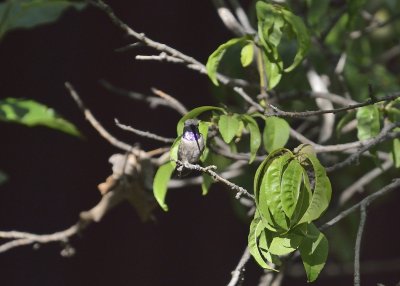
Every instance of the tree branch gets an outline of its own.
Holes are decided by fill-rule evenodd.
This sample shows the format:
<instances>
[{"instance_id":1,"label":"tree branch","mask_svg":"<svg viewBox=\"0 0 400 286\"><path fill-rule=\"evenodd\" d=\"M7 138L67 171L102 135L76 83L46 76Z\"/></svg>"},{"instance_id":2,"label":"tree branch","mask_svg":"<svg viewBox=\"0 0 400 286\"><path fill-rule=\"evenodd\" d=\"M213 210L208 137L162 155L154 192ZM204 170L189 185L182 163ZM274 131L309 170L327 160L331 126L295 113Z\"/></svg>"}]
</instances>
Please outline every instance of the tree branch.
<instances>
[{"instance_id":1,"label":"tree branch","mask_svg":"<svg viewBox=\"0 0 400 286\"><path fill-rule=\"evenodd\" d=\"M83 102L73 87L69 82L65 82L65 86L76 103L83 113L84 113L85 117L93 127L103 138L114 146L122 150L133 153L138 154L139 150L124 142L120 141L110 134L97 120L93 115L90 110L86 108Z\"/></svg>"},{"instance_id":2,"label":"tree branch","mask_svg":"<svg viewBox=\"0 0 400 286\"><path fill-rule=\"evenodd\" d=\"M241 257L239 262L234 271L232 271L232 277L229 283L228 282L228 286L234 286L238 285L243 274L244 268L246 264L250 258L250 253L248 248L246 246L246 248Z\"/></svg>"},{"instance_id":3,"label":"tree branch","mask_svg":"<svg viewBox=\"0 0 400 286\"><path fill-rule=\"evenodd\" d=\"M322 231L332 226L340 221L355 211L359 208L364 204L367 205L371 203L378 198L394 190L399 187L400 187L400 179L396 178L389 184L384 187L378 191L368 196L362 200L360 202L345 210L340 213L335 217L318 228Z\"/></svg>"},{"instance_id":4,"label":"tree branch","mask_svg":"<svg viewBox=\"0 0 400 286\"><path fill-rule=\"evenodd\" d=\"M361 213L360 221L357 233L356 241L355 246L355 250L354 269L354 285L356 286L360 286L360 252L362 237L366 220L367 215L366 210L367 203L362 203L360 209L360 215Z\"/></svg>"},{"instance_id":5,"label":"tree branch","mask_svg":"<svg viewBox=\"0 0 400 286\"><path fill-rule=\"evenodd\" d=\"M320 115L328 113L332 113L334 114L342 112L359 108L365 106L380 102L387 101L395 100L400 96L400 92L398 92L379 98L373 99L369 99L362 103L352 104L348 106L340 108L335 109L319 110L312 111L296 112L289 112L281 110L277 107L270 104L267 105L274 111L263 113L267 116L287 117L292 118L302 118L312 116Z\"/></svg>"},{"instance_id":6,"label":"tree branch","mask_svg":"<svg viewBox=\"0 0 400 286\"><path fill-rule=\"evenodd\" d=\"M176 140L173 138L168 138L157 135L147 131L143 131L138 129L133 128L133 127L122 124L115 118L115 122L118 127L122 129L133 133L143 137L159 141L165 143L172 143Z\"/></svg>"},{"instance_id":7,"label":"tree branch","mask_svg":"<svg viewBox=\"0 0 400 286\"><path fill-rule=\"evenodd\" d=\"M238 199L243 195L245 195L253 200L254 200L254 196L247 191L247 190L233 183L222 177L215 172L216 166L211 166L203 167L199 165L192 164L185 162L185 163L178 160L175 162L180 166L187 169L199 171L207 174L211 176L215 181L220 182L226 185L233 190L237 191L236 198Z\"/></svg>"}]
</instances>

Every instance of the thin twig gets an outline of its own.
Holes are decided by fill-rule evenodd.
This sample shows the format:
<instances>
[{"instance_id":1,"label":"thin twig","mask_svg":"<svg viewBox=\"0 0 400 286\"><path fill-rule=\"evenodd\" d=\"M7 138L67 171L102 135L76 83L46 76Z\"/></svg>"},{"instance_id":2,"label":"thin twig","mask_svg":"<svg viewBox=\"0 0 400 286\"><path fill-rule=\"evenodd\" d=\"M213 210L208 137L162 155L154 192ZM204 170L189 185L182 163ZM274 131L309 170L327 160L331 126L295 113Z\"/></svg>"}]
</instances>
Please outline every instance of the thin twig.
<instances>
[{"instance_id":1,"label":"thin twig","mask_svg":"<svg viewBox=\"0 0 400 286\"><path fill-rule=\"evenodd\" d=\"M97 120L93 115L90 110L86 107L76 91L73 87L69 82L65 82L65 86L69 92L71 96L75 101L80 109L84 113L85 117L90 123L98 132L101 136L114 146L118 148L128 152L136 153L139 151L130 145L124 142L120 141L110 134Z\"/></svg>"},{"instance_id":2,"label":"thin twig","mask_svg":"<svg viewBox=\"0 0 400 286\"><path fill-rule=\"evenodd\" d=\"M354 270L354 285L356 286L360 286L360 253L362 237L366 220L367 214L366 209L367 203L362 203L360 209L360 220L358 229L357 234L355 246Z\"/></svg>"},{"instance_id":3,"label":"thin twig","mask_svg":"<svg viewBox=\"0 0 400 286\"><path fill-rule=\"evenodd\" d=\"M87 0L92 4L106 13L113 23L127 34L135 38L142 43L147 46L161 52L164 52L170 56L181 59L185 62L188 68L196 70L203 74L207 74L206 67L200 62L193 58L167 45L153 40L146 36L142 33L138 33L117 17L111 7L101 0ZM246 87L250 84L246 81L238 79L232 79L224 75L217 73L217 77L220 82L226 85L231 86L241 86Z\"/></svg>"},{"instance_id":4,"label":"thin twig","mask_svg":"<svg viewBox=\"0 0 400 286\"><path fill-rule=\"evenodd\" d=\"M131 132L140 136L155 140L165 143L172 143L176 140L173 138L168 138L161 136L157 135L147 131L143 131L138 129L136 129L130 126L125 125L119 122L118 119L114 118L115 122L118 127L124 130Z\"/></svg>"},{"instance_id":5,"label":"thin twig","mask_svg":"<svg viewBox=\"0 0 400 286\"><path fill-rule=\"evenodd\" d=\"M394 190L400 186L400 179L398 178L396 179L395 179L389 184L384 187L378 191L368 196L362 200L360 202L345 210L340 213L335 217L318 228L322 231L334 225L358 209L362 204L366 204L367 205L371 203L378 198Z\"/></svg>"},{"instance_id":6,"label":"thin twig","mask_svg":"<svg viewBox=\"0 0 400 286\"><path fill-rule=\"evenodd\" d=\"M171 106L175 107L175 111L176 110L182 115L184 115L189 112L188 111L186 107L179 101L175 98L168 94L160 90L155 88L151 88L151 91L156 95L162 98L168 102L169 102Z\"/></svg>"},{"instance_id":7,"label":"thin twig","mask_svg":"<svg viewBox=\"0 0 400 286\"><path fill-rule=\"evenodd\" d=\"M289 112L281 110L275 106L269 104L270 108L274 111L270 112L265 112L265 116L276 116L281 117L298 118L302 118L312 116L320 115L328 113L332 113L334 114L342 112L359 108L365 106L380 102L387 101L395 100L400 96L400 92L398 92L379 98L373 99L369 99L362 103L354 104L344 107L335 109L323 110L308 111L300 112Z\"/></svg>"},{"instance_id":8,"label":"thin twig","mask_svg":"<svg viewBox=\"0 0 400 286\"><path fill-rule=\"evenodd\" d=\"M186 162L182 162L178 160L175 162L181 166L186 169L199 171L207 174L211 176L215 181L220 182L226 185L233 190L237 191L236 198L238 199L243 195L245 195L253 200L254 200L254 195L250 194L247 190L233 183L222 177L214 171L212 171L216 169L216 166L211 166L203 167L199 165L191 164Z\"/></svg>"},{"instance_id":9,"label":"thin twig","mask_svg":"<svg viewBox=\"0 0 400 286\"><path fill-rule=\"evenodd\" d=\"M385 126L378 135L369 142L363 146L356 152L351 155L346 159L332 166L326 168L326 172L331 172L339 169L349 165L355 162L359 159L360 155L365 152L384 141L399 137L400 136L400 132L396 132L390 133L393 129L400 126L400 122L394 122L396 123L391 123Z\"/></svg>"},{"instance_id":10,"label":"thin twig","mask_svg":"<svg viewBox=\"0 0 400 286\"><path fill-rule=\"evenodd\" d=\"M244 268L246 264L250 258L250 253L248 248L246 246L246 248L241 257L239 262L234 271L232 271L232 277L229 283L228 282L228 286L234 286L238 285L239 281L241 278L243 274Z\"/></svg>"},{"instance_id":11,"label":"thin twig","mask_svg":"<svg viewBox=\"0 0 400 286\"><path fill-rule=\"evenodd\" d=\"M385 172L393 166L393 162L391 158L390 158L384 162L380 167L377 167L372 170L364 175L351 185L343 191L340 195L338 205L342 206L351 199L352 196L357 192L361 192L365 186L371 182L373 180Z\"/></svg>"}]
</instances>

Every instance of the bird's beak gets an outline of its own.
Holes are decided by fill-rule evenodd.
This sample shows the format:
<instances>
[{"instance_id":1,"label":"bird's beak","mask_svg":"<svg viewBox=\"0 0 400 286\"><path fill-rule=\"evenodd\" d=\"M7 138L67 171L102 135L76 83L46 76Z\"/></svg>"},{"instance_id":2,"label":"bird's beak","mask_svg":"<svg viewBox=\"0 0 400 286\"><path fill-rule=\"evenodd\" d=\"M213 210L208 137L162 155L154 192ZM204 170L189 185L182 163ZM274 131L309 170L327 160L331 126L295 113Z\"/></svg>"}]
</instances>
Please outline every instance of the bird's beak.
<instances>
[{"instance_id":1,"label":"bird's beak","mask_svg":"<svg viewBox=\"0 0 400 286\"><path fill-rule=\"evenodd\" d=\"M199 145L197 134L198 130L197 129L194 125L191 125L190 127L195 137L196 143L198 147L199 151L201 151L201 149Z\"/></svg>"}]
</instances>

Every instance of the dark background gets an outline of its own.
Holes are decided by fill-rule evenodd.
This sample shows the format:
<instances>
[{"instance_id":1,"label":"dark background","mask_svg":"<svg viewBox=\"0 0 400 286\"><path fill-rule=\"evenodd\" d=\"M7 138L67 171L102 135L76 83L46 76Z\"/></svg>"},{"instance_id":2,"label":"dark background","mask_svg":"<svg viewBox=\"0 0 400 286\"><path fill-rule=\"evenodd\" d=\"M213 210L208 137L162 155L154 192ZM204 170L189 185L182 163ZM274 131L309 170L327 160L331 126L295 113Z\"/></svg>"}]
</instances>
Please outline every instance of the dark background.
<instances>
[{"instance_id":1,"label":"dark background","mask_svg":"<svg viewBox=\"0 0 400 286\"><path fill-rule=\"evenodd\" d=\"M64 81L71 81L88 107L111 133L129 143L141 142L143 149L157 148L160 144L127 134L115 127L113 121L116 116L123 123L173 138L178 115L172 111L162 108L153 111L144 103L138 102L110 93L99 85L99 80L104 79L119 87L149 94L151 87L156 87L178 98L190 109L199 105L218 104L212 98L209 80L204 76L174 64L134 61L135 54L158 54L146 48L138 48L121 54L113 51L132 42L102 12L90 7L79 13L70 9L57 23L30 30L18 30L7 35L0 44L0 96L32 98L52 107L80 128L87 139L82 140L41 127L29 128L0 122L1 144L0 166L10 177L9 181L0 187L0 229L28 231L35 233L50 233L64 229L77 221L79 212L90 208L98 202L100 195L96 188L111 172L108 160L110 155L118 151L99 136L86 121L64 88ZM59 244L44 245L38 250L22 247L0 255L1 285L225 285L247 242L248 226L238 220L231 206L231 195L220 186L214 186L208 196L202 197L199 187L171 191L168 196L169 212L156 211L157 223L142 224L130 205L124 204L109 213L100 224L93 225L80 236L71 241L77 252L72 258L63 258L59 254L63 247ZM156 40L170 45L203 62L218 45L231 37L221 23L210 1L113 1L109 2L119 17L137 30ZM393 228L398 228L398 223L388 229L383 222L398 218L396 199L372 209L363 246L363 258L395 258L400 252L398 244L399 235L393 234ZM364 276L365 285L375 285L378 281L392 285L400 279L400 275L392 271L382 276ZM245 285L256 285L261 271L252 260L247 268ZM341 279L321 279L314 285L336 285L340 283L351 284L352 276ZM304 277L299 285L306 284Z\"/></svg>"}]
</instances>

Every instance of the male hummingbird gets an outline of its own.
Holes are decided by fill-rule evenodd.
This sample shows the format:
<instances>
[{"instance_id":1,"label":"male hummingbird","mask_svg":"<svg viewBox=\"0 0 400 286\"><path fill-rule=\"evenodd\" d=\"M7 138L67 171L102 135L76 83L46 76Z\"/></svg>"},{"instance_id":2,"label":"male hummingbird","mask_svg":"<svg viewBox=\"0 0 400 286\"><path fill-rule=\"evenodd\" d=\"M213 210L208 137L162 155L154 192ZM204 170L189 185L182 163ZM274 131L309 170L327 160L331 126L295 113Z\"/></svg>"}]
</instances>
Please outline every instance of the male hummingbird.
<instances>
[{"instance_id":1,"label":"male hummingbird","mask_svg":"<svg viewBox=\"0 0 400 286\"><path fill-rule=\"evenodd\" d=\"M201 155L205 147L204 139L198 129L199 120L193 119L189 119L185 121L183 131L182 137L178 149L178 158L182 163L186 163L195 164L199 161ZM183 174L180 174L181 177Z\"/></svg>"}]
</instances>

